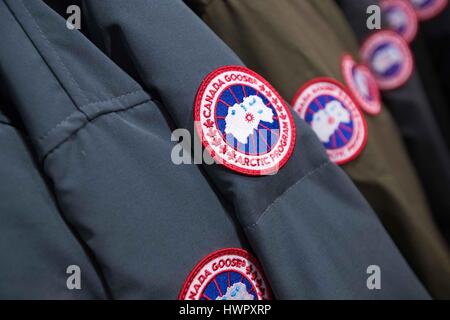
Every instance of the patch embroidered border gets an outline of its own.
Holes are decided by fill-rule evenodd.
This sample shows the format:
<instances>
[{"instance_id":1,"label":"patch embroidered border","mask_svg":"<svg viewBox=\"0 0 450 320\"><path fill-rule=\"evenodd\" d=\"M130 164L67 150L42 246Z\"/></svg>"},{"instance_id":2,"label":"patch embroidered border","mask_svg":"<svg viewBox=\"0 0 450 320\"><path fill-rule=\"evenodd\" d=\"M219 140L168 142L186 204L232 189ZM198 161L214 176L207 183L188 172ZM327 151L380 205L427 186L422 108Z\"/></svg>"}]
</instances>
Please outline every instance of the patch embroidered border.
<instances>
[{"instance_id":1,"label":"patch embroidered border","mask_svg":"<svg viewBox=\"0 0 450 320\"><path fill-rule=\"evenodd\" d=\"M297 114L309 124L316 133L326 149L330 160L339 165L342 165L356 159L364 149L367 142L368 134L367 125L363 114L361 110L357 105L348 91L340 82L334 79L325 77L319 77L308 82L299 89L293 100L292 105ZM321 111L325 112L323 117L313 117ZM331 111L338 113L332 115L332 121L330 121L330 115ZM339 104L330 104L336 100ZM336 121L336 116L343 118ZM345 116L349 116L349 121L347 121ZM329 130L331 126L335 130Z\"/></svg>"},{"instance_id":2,"label":"patch embroidered border","mask_svg":"<svg viewBox=\"0 0 450 320\"><path fill-rule=\"evenodd\" d=\"M419 20L422 21L426 21L434 18L441 14L445 9L448 5L449 1L447 0L425 0L420 3L416 0L410 0Z\"/></svg>"},{"instance_id":3,"label":"patch embroidered border","mask_svg":"<svg viewBox=\"0 0 450 320\"><path fill-rule=\"evenodd\" d=\"M196 97L194 112L195 125L204 146L217 162L234 171L249 175L266 175L275 173L284 166L289 159L294 149L296 138L296 129L291 112L284 101L278 93L266 80L256 73L244 67L238 66L227 66L219 68L212 72L203 80Z\"/></svg>"},{"instance_id":4,"label":"patch embroidered border","mask_svg":"<svg viewBox=\"0 0 450 320\"><path fill-rule=\"evenodd\" d=\"M361 55L364 61L369 67L376 80L378 85L381 90L391 90L396 89L402 86L409 80L413 73L414 67L414 59L407 43L402 37L395 32L390 30L383 30L372 34L365 40L361 48ZM381 50L389 50L384 52L380 53Z\"/></svg>"},{"instance_id":5,"label":"patch embroidered border","mask_svg":"<svg viewBox=\"0 0 450 320\"><path fill-rule=\"evenodd\" d=\"M271 300L271 293L261 267L257 260L249 253L246 250L238 248L225 248L216 251L208 255L197 264L188 276L177 299L181 300Z\"/></svg>"},{"instance_id":6,"label":"patch embroidered border","mask_svg":"<svg viewBox=\"0 0 450 320\"><path fill-rule=\"evenodd\" d=\"M379 114L381 111L381 101L380 92L376 81L368 67L361 64L357 64L350 54L344 54L341 61L341 70L345 81L355 100L364 111L369 114L374 116ZM355 80L356 72L365 77L367 86L367 94L363 93L361 88L358 85L357 80Z\"/></svg>"}]
</instances>

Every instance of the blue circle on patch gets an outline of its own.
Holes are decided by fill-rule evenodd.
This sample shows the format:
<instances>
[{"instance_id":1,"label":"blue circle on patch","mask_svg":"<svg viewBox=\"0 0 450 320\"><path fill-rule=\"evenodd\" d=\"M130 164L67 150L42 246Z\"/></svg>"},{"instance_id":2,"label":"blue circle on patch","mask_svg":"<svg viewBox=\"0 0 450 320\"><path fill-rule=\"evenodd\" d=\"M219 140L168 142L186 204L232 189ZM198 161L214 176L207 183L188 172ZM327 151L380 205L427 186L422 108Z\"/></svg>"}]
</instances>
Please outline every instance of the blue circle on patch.
<instances>
[{"instance_id":1,"label":"blue circle on patch","mask_svg":"<svg viewBox=\"0 0 450 320\"><path fill-rule=\"evenodd\" d=\"M417 16L412 5L408 2L404 0L381 0L380 3L383 13L386 18L387 23L390 29L393 30L399 34L409 43L413 41L417 33L418 29L418 21Z\"/></svg>"},{"instance_id":2,"label":"blue circle on patch","mask_svg":"<svg viewBox=\"0 0 450 320\"><path fill-rule=\"evenodd\" d=\"M425 9L435 5L436 1L437 0L415 0L415 1L413 0L413 2L416 8L421 9Z\"/></svg>"},{"instance_id":3,"label":"blue circle on patch","mask_svg":"<svg viewBox=\"0 0 450 320\"><path fill-rule=\"evenodd\" d=\"M278 141L280 136L280 124L278 118L276 117L277 113L271 102L266 96L255 89L249 86L239 84L232 85L223 91L218 100L215 115L217 126L227 144L236 150L249 155L262 155L271 151ZM227 123L227 119L231 119L231 117L242 118L238 121L245 121L241 127L251 127L252 123L256 124L251 134L244 140L239 140L231 134L226 132ZM267 118L267 107L273 112L269 114L270 119ZM264 108L259 107L264 105Z\"/></svg>"},{"instance_id":4,"label":"blue circle on patch","mask_svg":"<svg viewBox=\"0 0 450 320\"><path fill-rule=\"evenodd\" d=\"M414 8L420 20L425 21L433 18L440 14L447 6L448 4L448 0L410 0L410 1Z\"/></svg>"},{"instance_id":5,"label":"blue circle on patch","mask_svg":"<svg viewBox=\"0 0 450 320\"><path fill-rule=\"evenodd\" d=\"M392 90L401 86L408 81L414 70L414 65L412 53L406 41L397 33L391 30L383 30L374 33L366 39L361 49L361 54L364 60L371 70L377 81L379 88L383 90Z\"/></svg>"},{"instance_id":6,"label":"blue circle on patch","mask_svg":"<svg viewBox=\"0 0 450 320\"><path fill-rule=\"evenodd\" d=\"M401 34L405 34L408 29L408 21L403 10L400 8L393 6L385 8L385 14L387 19L390 23L390 26L394 28L395 31ZM393 21L397 21L400 23L395 24L391 22Z\"/></svg>"},{"instance_id":7,"label":"blue circle on patch","mask_svg":"<svg viewBox=\"0 0 450 320\"><path fill-rule=\"evenodd\" d=\"M385 56L390 58L390 62L386 59L386 66L382 72L376 69L376 73L380 76L386 78L392 78L398 75L402 68L402 60L397 53L398 49L389 42L386 42L379 45L374 51L370 57L370 61L376 61L377 57L381 55L385 55Z\"/></svg>"},{"instance_id":8,"label":"blue circle on patch","mask_svg":"<svg viewBox=\"0 0 450 320\"><path fill-rule=\"evenodd\" d=\"M231 299L238 297L246 297L250 300L256 300L256 289L255 287L246 276L238 272L232 271L226 271L219 274L213 278L205 288L200 299L201 300L214 300L218 299L223 300L227 300L227 296Z\"/></svg>"},{"instance_id":9,"label":"blue circle on patch","mask_svg":"<svg viewBox=\"0 0 450 320\"><path fill-rule=\"evenodd\" d=\"M376 101L376 97L373 95L372 94L372 90L368 89L365 91L360 90L359 92L363 98L365 98L368 102L372 102ZM361 71L358 70L358 65L355 64L352 68L351 73L354 81L356 82L359 76Z\"/></svg>"},{"instance_id":10,"label":"blue circle on patch","mask_svg":"<svg viewBox=\"0 0 450 320\"><path fill-rule=\"evenodd\" d=\"M307 108L304 120L312 127L313 122L320 123L331 126L336 122L340 121L339 117L341 111L333 109L336 107L329 103L335 101L347 111L350 113L352 112L347 108L343 102L330 95L320 95L309 104ZM350 141L354 131L354 125L351 119L347 122L341 122L331 135L328 142L322 142L326 149L332 150L344 147Z\"/></svg>"}]
</instances>

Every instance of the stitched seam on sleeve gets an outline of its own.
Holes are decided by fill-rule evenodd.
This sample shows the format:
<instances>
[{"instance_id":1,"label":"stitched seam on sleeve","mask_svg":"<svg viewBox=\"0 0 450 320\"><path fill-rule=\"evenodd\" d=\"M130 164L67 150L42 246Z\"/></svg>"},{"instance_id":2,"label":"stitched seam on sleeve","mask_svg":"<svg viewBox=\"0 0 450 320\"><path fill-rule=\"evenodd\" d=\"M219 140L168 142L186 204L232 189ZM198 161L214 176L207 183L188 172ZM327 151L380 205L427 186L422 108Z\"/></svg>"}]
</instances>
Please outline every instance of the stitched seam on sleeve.
<instances>
[{"instance_id":1,"label":"stitched seam on sleeve","mask_svg":"<svg viewBox=\"0 0 450 320\"><path fill-rule=\"evenodd\" d=\"M69 134L61 141L45 153L42 157L42 163L44 163L47 157L56 150L60 147L73 136L83 129L87 124L91 123L100 118L108 115L115 114L128 111L144 105L149 102L152 101L149 97L145 101L141 101L135 104L128 106L128 107L117 110L112 110L105 113L100 114L91 119L87 118L85 122L78 128Z\"/></svg>"},{"instance_id":2,"label":"stitched seam on sleeve","mask_svg":"<svg viewBox=\"0 0 450 320\"><path fill-rule=\"evenodd\" d=\"M56 75L53 70L50 66L48 62L44 57L28 33L23 25L23 24L17 16L15 12L11 9L10 5L5 0L5 4L8 9L13 17L17 22L21 29L29 40L32 46L35 48L36 52L42 60L45 65L46 65L50 72L56 80L58 84L59 84L61 88L68 96L75 108L77 108L77 106L74 100L68 92L60 80Z\"/></svg>"},{"instance_id":3,"label":"stitched seam on sleeve","mask_svg":"<svg viewBox=\"0 0 450 320\"><path fill-rule=\"evenodd\" d=\"M146 92L142 89L138 89L130 92L127 92L123 94L116 96L113 97L108 99L91 102L81 106L80 109L84 109L87 107L89 107L98 104L109 102L117 99L122 98L126 96L133 95L141 92L144 93Z\"/></svg>"},{"instance_id":4,"label":"stitched seam on sleeve","mask_svg":"<svg viewBox=\"0 0 450 320\"><path fill-rule=\"evenodd\" d=\"M27 13L30 17L35 25L38 32L46 43L50 49L53 53L56 59L62 68L81 95L84 100L85 100L87 104L89 101L83 90L81 88L78 83L72 75L61 59L59 55L43 32L36 20L27 7L23 1L24 0L20 0L20 2L24 8ZM75 106L78 108L77 104L75 99L73 99ZM44 60L46 59L41 55ZM56 75L55 73L55 77L58 78ZM39 51L38 47L36 49ZM50 67L48 63L46 64Z\"/></svg>"},{"instance_id":5,"label":"stitched seam on sleeve","mask_svg":"<svg viewBox=\"0 0 450 320\"><path fill-rule=\"evenodd\" d=\"M141 88L116 96L104 100L92 101L90 102L76 80L75 79L72 74L62 61L60 57L47 38L31 13L22 0L20 0L21 5L22 5L27 13L31 18L41 36L45 41L55 56L58 62L83 97L86 103L80 106L76 102L76 101L65 87L63 83L54 71L49 63L36 45L27 31L15 14L7 4L5 3L21 27L24 33L29 39L34 48L54 77L58 82L63 90L70 99L77 110L72 113L47 132L38 138L36 140L42 140L50 134L52 130L61 125L70 117L80 112L88 119L88 116L83 109L99 104L111 101L130 95L145 91Z\"/></svg>"},{"instance_id":6,"label":"stitched seam on sleeve","mask_svg":"<svg viewBox=\"0 0 450 320\"><path fill-rule=\"evenodd\" d=\"M126 96L132 95L140 92L145 93L141 88L140 90L136 90L131 92L108 99L100 101L89 103L80 107L80 109L83 109L89 106L92 106L97 104L111 102L117 100ZM44 134L35 139L39 141L44 140L55 130L59 127L63 125L67 122L67 120L76 114L80 112L78 111L74 111L74 112L70 114L49 130ZM148 101L147 98L146 101Z\"/></svg>"},{"instance_id":7,"label":"stitched seam on sleeve","mask_svg":"<svg viewBox=\"0 0 450 320\"><path fill-rule=\"evenodd\" d=\"M0 124L2 125L11 127L16 128L16 126L11 123L6 121L0 120Z\"/></svg>"},{"instance_id":8,"label":"stitched seam on sleeve","mask_svg":"<svg viewBox=\"0 0 450 320\"><path fill-rule=\"evenodd\" d=\"M294 184L287 189L279 196L261 213L256 222L250 225L244 227L244 229L251 229L256 227L264 217L265 217L272 207L276 205L288 192L306 179L315 174L325 167L332 164L331 163L330 161L326 161L314 169L310 171L306 174Z\"/></svg>"}]
</instances>

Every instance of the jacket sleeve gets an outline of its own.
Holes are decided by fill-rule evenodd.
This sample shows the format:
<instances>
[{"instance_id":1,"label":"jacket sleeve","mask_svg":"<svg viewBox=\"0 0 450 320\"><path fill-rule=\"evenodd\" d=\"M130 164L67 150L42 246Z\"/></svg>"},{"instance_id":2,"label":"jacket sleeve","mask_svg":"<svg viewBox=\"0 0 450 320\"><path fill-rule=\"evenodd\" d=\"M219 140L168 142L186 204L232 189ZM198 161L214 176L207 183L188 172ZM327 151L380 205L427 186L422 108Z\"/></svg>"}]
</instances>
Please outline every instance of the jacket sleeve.
<instances>
[{"instance_id":1,"label":"jacket sleeve","mask_svg":"<svg viewBox=\"0 0 450 320\"><path fill-rule=\"evenodd\" d=\"M46 180L35 160L34 154L28 147L29 142L16 124L3 114L2 109L6 109L4 101L0 101L0 244L0 299L106 299L108 295L103 285L102 280L88 250L78 241L78 236L66 223L58 209ZM69 290L66 283L73 271L67 274L67 268L73 265L79 266L81 289Z\"/></svg>"},{"instance_id":2,"label":"jacket sleeve","mask_svg":"<svg viewBox=\"0 0 450 320\"><path fill-rule=\"evenodd\" d=\"M257 1L234 1L216 0L207 4L189 1L191 5L201 5L196 11L201 12L203 21L227 43L243 59L246 64L262 74L273 84L286 99L291 100L305 83L324 76L333 78L342 83L346 83L342 70L342 57L351 51L354 58L359 59L359 46L351 28L334 0L308 0L286 1L273 0ZM372 207L389 234L419 279L434 297L444 298L449 296L450 288L450 255L431 213L423 190L400 135L389 110L382 106L381 111L377 116L365 115L368 133L367 143L358 157L341 166ZM409 239L421 239L421 241L413 241Z\"/></svg>"},{"instance_id":3,"label":"jacket sleeve","mask_svg":"<svg viewBox=\"0 0 450 320\"><path fill-rule=\"evenodd\" d=\"M397 89L383 92L383 98L391 112L399 128L408 150L410 156L416 168L436 219L445 237L450 240L450 199L446 194L450 184L450 157L448 149L435 118L428 98L425 93L419 74L415 70L411 77L404 85ZM366 8L370 5L378 2L371 0L358 1L341 0L339 2L358 38L361 43L373 32L366 27ZM434 165L429 165L431 160Z\"/></svg>"},{"instance_id":4,"label":"jacket sleeve","mask_svg":"<svg viewBox=\"0 0 450 320\"><path fill-rule=\"evenodd\" d=\"M30 139L30 144L54 191L55 198L62 215L78 233L81 241L91 252L105 280L105 286L113 299L176 299L189 273L200 259L220 248L248 248L236 223L232 209L224 206L201 171L194 165L175 165L170 158L174 145L171 141L170 124L157 102L79 32L66 29L66 22L42 2L42 1L0 1L0 36L5 43L0 50L0 77L4 88ZM83 262L74 258L72 264Z\"/></svg>"},{"instance_id":5,"label":"jacket sleeve","mask_svg":"<svg viewBox=\"0 0 450 320\"><path fill-rule=\"evenodd\" d=\"M290 160L276 175L260 177L249 177L234 173L218 165L201 167L227 202L231 204L248 239L264 267L276 297L281 299L294 298L423 298L428 296L403 259L368 205L345 174L337 167L329 162L323 149L312 130L303 122L294 116L297 130L297 141ZM193 133L193 108L197 90L205 76L220 66L243 64L181 1L164 2L147 0L137 0L131 4L120 1L84 1L90 17L89 31L97 45L119 65L125 68L131 64L144 88L158 96L165 110L177 127L187 128ZM378 292L368 290L366 286L366 268L373 263L381 266L386 283L384 289ZM124 50L127 54L115 59L117 50ZM119 49L110 44L119 42L123 45ZM361 247L354 243L365 243Z\"/></svg>"}]
</instances>

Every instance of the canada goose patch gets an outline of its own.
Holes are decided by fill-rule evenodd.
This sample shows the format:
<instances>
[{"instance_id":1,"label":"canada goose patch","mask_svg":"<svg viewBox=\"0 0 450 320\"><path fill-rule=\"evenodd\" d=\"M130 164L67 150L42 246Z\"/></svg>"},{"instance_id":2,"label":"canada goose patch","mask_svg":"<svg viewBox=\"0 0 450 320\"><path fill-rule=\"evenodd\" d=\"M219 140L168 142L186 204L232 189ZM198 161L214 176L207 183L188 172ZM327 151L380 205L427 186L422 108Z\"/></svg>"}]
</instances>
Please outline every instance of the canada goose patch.
<instances>
[{"instance_id":1,"label":"canada goose patch","mask_svg":"<svg viewBox=\"0 0 450 320\"><path fill-rule=\"evenodd\" d=\"M179 295L179 300L271 300L270 290L258 262L246 250L235 248L227 248L213 252L207 256L197 264L189 275Z\"/></svg>"},{"instance_id":2,"label":"canada goose patch","mask_svg":"<svg viewBox=\"0 0 450 320\"><path fill-rule=\"evenodd\" d=\"M381 111L381 101L379 89L375 79L370 71L366 66L355 62L351 55L345 54L342 59L341 68L347 86L350 90L359 106L367 113L371 115L378 115Z\"/></svg>"},{"instance_id":3,"label":"canada goose patch","mask_svg":"<svg viewBox=\"0 0 450 320\"><path fill-rule=\"evenodd\" d=\"M365 147L367 139L367 128L364 116L344 86L334 79L326 78L317 78L305 84L297 93L292 103L294 109L302 119L303 119L310 125L325 147L329 156L331 161L341 165L346 163L356 158Z\"/></svg>"},{"instance_id":4,"label":"canada goose patch","mask_svg":"<svg viewBox=\"0 0 450 320\"><path fill-rule=\"evenodd\" d=\"M404 39L394 31L384 30L375 33L368 37L361 49L361 54L365 62L371 70L381 90L392 90L400 87L406 83L412 75L414 67L413 57L408 45Z\"/></svg>"},{"instance_id":5,"label":"canada goose patch","mask_svg":"<svg viewBox=\"0 0 450 320\"><path fill-rule=\"evenodd\" d=\"M257 74L247 68L236 66L228 66L217 69L206 77L201 86L197 95L194 113L195 124L204 146L217 162L232 170L249 175L266 175L275 173L287 162L291 155L295 144L296 136L296 131L291 112L283 100L267 81Z\"/></svg>"}]
</instances>

